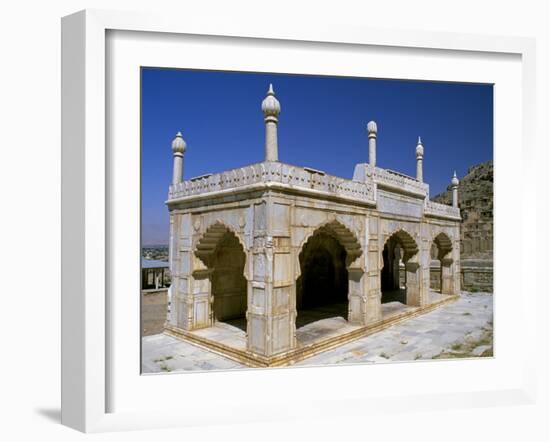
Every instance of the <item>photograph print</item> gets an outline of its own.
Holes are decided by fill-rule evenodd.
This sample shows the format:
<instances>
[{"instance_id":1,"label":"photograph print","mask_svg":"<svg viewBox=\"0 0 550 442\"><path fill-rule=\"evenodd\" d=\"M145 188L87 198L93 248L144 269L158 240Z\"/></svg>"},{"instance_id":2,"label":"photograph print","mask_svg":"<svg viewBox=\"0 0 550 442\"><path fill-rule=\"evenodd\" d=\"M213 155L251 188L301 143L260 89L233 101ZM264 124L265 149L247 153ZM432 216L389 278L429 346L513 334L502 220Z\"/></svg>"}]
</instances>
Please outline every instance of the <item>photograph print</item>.
<instances>
[{"instance_id":1,"label":"photograph print","mask_svg":"<svg viewBox=\"0 0 550 442\"><path fill-rule=\"evenodd\" d=\"M216 71L141 67L141 374L275 367L320 366L493 357L493 84L487 84L268 73Z\"/></svg>"}]
</instances>

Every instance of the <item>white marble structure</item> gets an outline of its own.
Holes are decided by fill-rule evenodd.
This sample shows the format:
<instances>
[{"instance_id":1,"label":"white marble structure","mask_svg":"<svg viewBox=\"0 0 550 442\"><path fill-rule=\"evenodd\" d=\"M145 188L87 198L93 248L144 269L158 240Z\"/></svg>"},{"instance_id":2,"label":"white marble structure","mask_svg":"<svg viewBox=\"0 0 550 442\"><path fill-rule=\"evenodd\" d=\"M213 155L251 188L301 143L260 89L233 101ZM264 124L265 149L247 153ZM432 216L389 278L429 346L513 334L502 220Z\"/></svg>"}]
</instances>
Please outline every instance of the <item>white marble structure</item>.
<instances>
[{"instance_id":1,"label":"white marble structure","mask_svg":"<svg viewBox=\"0 0 550 442\"><path fill-rule=\"evenodd\" d=\"M417 164L416 173L416 178L419 182L423 182L423 162L424 150L422 142L420 137L419 135L416 150L416 166Z\"/></svg>"},{"instance_id":2,"label":"white marble structure","mask_svg":"<svg viewBox=\"0 0 550 442\"><path fill-rule=\"evenodd\" d=\"M458 189L459 181L456 174L456 171L455 171L451 181L452 189L452 205L454 208L458 208Z\"/></svg>"},{"instance_id":3,"label":"white marble structure","mask_svg":"<svg viewBox=\"0 0 550 442\"><path fill-rule=\"evenodd\" d=\"M416 148L417 179L376 166L377 124L370 121L367 126L369 162L356 165L352 179L339 178L314 169L290 165L278 161L277 128L281 108L271 85L262 106L266 128L265 161L236 169L183 180L183 158L185 143L179 132L173 143L174 175L167 202L170 213L170 269L172 276L172 307L166 328L184 334L237 318L246 318L246 354L266 361L295 351L300 345L297 339L297 318L302 310L333 302L346 305L346 321L359 329L376 326L384 321L382 305L384 290L399 290L398 263L404 263L406 270L405 305L422 308L430 305L430 248L434 242L438 247L441 264L441 294L456 295L460 290L459 235L460 212L454 199L453 207L429 201L429 186L423 182L422 167L424 148L420 140Z\"/></svg>"}]
</instances>

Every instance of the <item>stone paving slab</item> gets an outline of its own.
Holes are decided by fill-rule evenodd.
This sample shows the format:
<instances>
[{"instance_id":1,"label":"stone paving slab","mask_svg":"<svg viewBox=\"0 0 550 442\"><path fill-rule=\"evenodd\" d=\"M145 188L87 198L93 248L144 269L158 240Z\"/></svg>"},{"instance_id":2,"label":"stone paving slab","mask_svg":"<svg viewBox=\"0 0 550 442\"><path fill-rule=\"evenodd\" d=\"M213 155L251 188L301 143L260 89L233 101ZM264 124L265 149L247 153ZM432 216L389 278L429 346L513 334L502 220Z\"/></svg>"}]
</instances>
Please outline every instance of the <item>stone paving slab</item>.
<instances>
[{"instance_id":1,"label":"stone paving slab","mask_svg":"<svg viewBox=\"0 0 550 442\"><path fill-rule=\"evenodd\" d=\"M296 366L361 363L385 363L393 361L410 361L443 357L478 357L492 351L493 294L464 292L457 301L440 307L433 311L390 327L377 333L357 340L299 362ZM228 370L246 367L227 358L167 335L160 334L142 337L143 373L156 373L181 371Z\"/></svg>"},{"instance_id":2,"label":"stone paving slab","mask_svg":"<svg viewBox=\"0 0 550 442\"><path fill-rule=\"evenodd\" d=\"M320 339L326 339L333 336L336 336L350 332L361 327L349 324L343 317L336 317L334 318L328 318L308 324L300 328L296 332L296 338L299 346L305 346L311 344Z\"/></svg>"}]
</instances>

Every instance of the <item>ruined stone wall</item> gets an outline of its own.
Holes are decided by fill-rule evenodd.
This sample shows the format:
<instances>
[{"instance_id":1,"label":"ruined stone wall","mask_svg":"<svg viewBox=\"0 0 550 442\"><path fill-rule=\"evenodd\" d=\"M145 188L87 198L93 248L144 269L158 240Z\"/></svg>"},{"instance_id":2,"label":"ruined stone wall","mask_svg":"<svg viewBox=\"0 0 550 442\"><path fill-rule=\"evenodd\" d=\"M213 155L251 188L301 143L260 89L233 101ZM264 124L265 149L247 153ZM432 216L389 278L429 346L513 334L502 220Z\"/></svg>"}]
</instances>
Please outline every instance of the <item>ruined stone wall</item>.
<instances>
[{"instance_id":1,"label":"ruined stone wall","mask_svg":"<svg viewBox=\"0 0 550 442\"><path fill-rule=\"evenodd\" d=\"M493 292L493 272L492 261L484 260L468 260L461 264L461 289L473 292ZM440 290L441 271L441 267L438 261L432 261L430 268L430 288L434 290ZM404 284L404 269L400 269L400 276Z\"/></svg>"},{"instance_id":2,"label":"ruined stone wall","mask_svg":"<svg viewBox=\"0 0 550 442\"><path fill-rule=\"evenodd\" d=\"M467 175L461 178L458 192L459 206L462 218L460 231L462 279L463 289L477 291L492 291L493 286L492 279L493 255L493 161L488 161L469 168ZM452 204L452 193L449 185L446 191L432 198L434 201L445 204Z\"/></svg>"}]
</instances>

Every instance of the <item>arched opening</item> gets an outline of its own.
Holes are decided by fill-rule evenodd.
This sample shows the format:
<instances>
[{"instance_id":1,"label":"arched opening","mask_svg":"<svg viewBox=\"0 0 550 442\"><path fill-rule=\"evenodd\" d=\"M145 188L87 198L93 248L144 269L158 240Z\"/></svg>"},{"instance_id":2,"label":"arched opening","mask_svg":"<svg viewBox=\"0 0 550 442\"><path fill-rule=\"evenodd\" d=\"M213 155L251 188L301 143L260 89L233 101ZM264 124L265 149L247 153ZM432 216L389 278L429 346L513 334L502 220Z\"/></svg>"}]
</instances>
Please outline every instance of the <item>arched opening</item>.
<instances>
[{"instance_id":1,"label":"arched opening","mask_svg":"<svg viewBox=\"0 0 550 442\"><path fill-rule=\"evenodd\" d=\"M400 245L397 241L387 242L383 250L383 265L381 275L382 303L396 301L404 303L406 298L405 277L401 277L401 274L405 272L400 270L404 265L402 258L402 250Z\"/></svg>"},{"instance_id":2,"label":"arched opening","mask_svg":"<svg viewBox=\"0 0 550 442\"><path fill-rule=\"evenodd\" d=\"M243 275L245 262L245 255L241 245L235 236L227 231L220 241L216 249L213 261L213 270L211 278L213 301L213 317L214 321L229 323L246 331L247 291L247 282Z\"/></svg>"},{"instance_id":3,"label":"arched opening","mask_svg":"<svg viewBox=\"0 0 550 442\"><path fill-rule=\"evenodd\" d=\"M415 304L419 301L416 299L418 290L418 265L414 262L418 251L418 247L415 241L408 233L403 230L399 230L391 235L386 241L382 253L382 257L383 265L380 273L381 297L382 304L386 303L395 302L406 304Z\"/></svg>"},{"instance_id":4,"label":"arched opening","mask_svg":"<svg viewBox=\"0 0 550 442\"><path fill-rule=\"evenodd\" d=\"M328 318L339 317L348 318L348 272L346 268L346 260L347 254L346 250L335 237L322 231L313 235L304 246L299 256L301 274L297 281L296 288L296 304L297 310L296 327L299 328L310 323Z\"/></svg>"},{"instance_id":5,"label":"arched opening","mask_svg":"<svg viewBox=\"0 0 550 442\"><path fill-rule=\"evenodd\" d=\"M432 264L430 268L430 290L443 294L452 294L453 290L453 275L452 266L453 262L452 255L452 242L448 236L443 233L439 233L434 239L431 249ZM436 271L435 275L431 274L434 269Z\"/></svg>"},{"instance_id":6,"label":"arched opening","mask_svg":"<svg viewBox=\"0 0 550 442\"><path fill-rule=\"evenodd\" d=\"M244 275L246 256L243 248L236 235L220 223L209 228L197 246L196 254L207 267L210 281L211 299L210 307L212 324L219 322L227 323L246 331L247 325L246 321L247 303L247 281Z\"/></svg>"}]
</instances>

